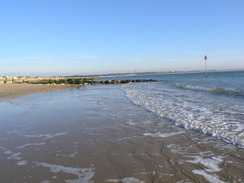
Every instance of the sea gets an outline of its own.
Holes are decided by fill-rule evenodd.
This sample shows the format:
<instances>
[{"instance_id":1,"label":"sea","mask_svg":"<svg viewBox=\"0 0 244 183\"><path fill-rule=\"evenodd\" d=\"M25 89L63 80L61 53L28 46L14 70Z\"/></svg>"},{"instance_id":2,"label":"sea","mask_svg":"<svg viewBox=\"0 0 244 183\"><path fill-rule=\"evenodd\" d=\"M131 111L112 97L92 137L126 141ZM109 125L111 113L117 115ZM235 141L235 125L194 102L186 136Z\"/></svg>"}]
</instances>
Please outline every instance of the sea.
<instances>
[{"instance_id":1,"label":"sea","mask_svg":"<svg viewBox=\"0 0 244 183\"><path fill-rule=\"evenodd\" d=\"M191 129L204 134L215 137L226 142L233 144L240 148L244 148L244 71L240 71L236 72L214 72L208 73L208 78L205 77L205 73L175 74L161 75L134 76L119 78L122 79L154 79L159 82L139 83L132 83L122 86L122 89L127 97L135 104L161 117L170 121L174 125L178 125L187 129Z\"/></svg>"}]
</instances>

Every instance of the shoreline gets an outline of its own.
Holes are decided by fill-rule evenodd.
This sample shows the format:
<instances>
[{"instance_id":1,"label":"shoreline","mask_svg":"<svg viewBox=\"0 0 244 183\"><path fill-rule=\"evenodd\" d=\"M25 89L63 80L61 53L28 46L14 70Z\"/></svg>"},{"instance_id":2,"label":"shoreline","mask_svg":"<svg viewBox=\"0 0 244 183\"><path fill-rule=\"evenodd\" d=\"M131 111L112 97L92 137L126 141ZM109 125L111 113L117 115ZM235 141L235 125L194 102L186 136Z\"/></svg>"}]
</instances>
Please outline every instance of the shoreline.
<instances>
[{"instance_id":1,"label":"shoreline","mask_svg":"<svg viewBox=\"0 0 244 183\"><path fill-rule=\"evenodd\" d=\"M11 99L16 98L27 95L36 93L52 91L60 90L65 89L72 88L75 86L67 85L52 85L26 84L4 84L0 85L0 101L6 99Z\"/></svg>"}]
</instances>

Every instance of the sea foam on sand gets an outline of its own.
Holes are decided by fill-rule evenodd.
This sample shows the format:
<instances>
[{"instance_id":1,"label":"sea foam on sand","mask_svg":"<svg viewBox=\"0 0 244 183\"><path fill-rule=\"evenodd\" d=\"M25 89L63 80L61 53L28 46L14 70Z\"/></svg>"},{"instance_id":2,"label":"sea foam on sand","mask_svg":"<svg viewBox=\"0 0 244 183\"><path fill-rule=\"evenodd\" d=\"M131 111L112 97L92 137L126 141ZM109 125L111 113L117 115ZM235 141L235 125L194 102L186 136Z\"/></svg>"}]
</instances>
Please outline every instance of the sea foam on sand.
<instances>
[{"instance_id":1,"label":"sea foam on sand","mask_svg":"<svg viewBox=\"0 0 244 183\"><path fill-rule=\"evenodd\" d=\"M176 135L180 134L185 133L184 131L180 131L178 132L164 133L156 132L158 133L145 133L142 135L147 136L158 137L165 138Z\"/></svg>"},{"instance_id":2,"label":"sea foam on sand","mask_svg":"<svg viewBox=\"0 0 244 183\"><path fill-rule=\"evenodd\" d=\"M208 181L214 183L225 183L225 182L220 180L218 176L214 174L211 173L216 172L217 172L221 171L221 167L220 169L219 164L223 162L223 159L222 161L221 156L215 157L204 158L199 156L183 156L186 157L195 158L192 160L188 160L184 161L187 162L195 164L199 164L205 167L205 169L193 170L192 172L196 174L201 175Z\"/></svg>"},{"instance_id":3,"label":"sea foam on sand","mask_svg":"<svg viewBox=\"0 0 244 183\"><path fill-rule=\"evenodd\" d=\"M133 177L126 177L128 178L116 179L108 179L105 181L110 182L114 182L129 183L144 183L144 181L140 181L140 180Z\"/></svg>"},{"instance_id":4,"label":"sea foam on sand","mask_svg":"<svg viewBox=\"0 0 244 183\"><path fill-rule=\"evenodd\" d=\"M24 137L33 138L33 137L36 138L43 138L43 140L49 139L55 137L66 135L70 132L60 132L62 133L50 134L39 134L27 135L23 135Z\"/></svg>"},{"instance_id":5,"label":"sea foam on sand","mask_svg":"<svg viewBox=\"0 0 244 183\"><path fill-rule=\"evenodd\" d=\"M47 167L45 168L50 168L50 172L56 173L61 172L72 174L77 176L78 178L79 179L71 180L65 180L65 182L70 183L78 183L80 182L85 183L89 183L91 179L94 175L95 173L93 172L94 168L90 167L91 168L81 168L65 167L65 166L49 164L44 162L36 162L34 163L38 166Z\"/></svg>"}]
</instances>

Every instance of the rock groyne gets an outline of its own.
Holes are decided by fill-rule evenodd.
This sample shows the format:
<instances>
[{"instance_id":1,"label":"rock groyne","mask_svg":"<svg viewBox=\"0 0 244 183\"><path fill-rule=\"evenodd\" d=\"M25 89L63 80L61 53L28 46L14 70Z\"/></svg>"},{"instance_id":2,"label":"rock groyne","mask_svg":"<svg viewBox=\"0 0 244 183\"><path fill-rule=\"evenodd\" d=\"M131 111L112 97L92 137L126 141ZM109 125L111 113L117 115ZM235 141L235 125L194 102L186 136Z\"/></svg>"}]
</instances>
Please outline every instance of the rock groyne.
<instances>
[{"instance_id":1,"label":"rock groyne","mask_svg":"<svg viewBox=\"0 0 244 183\"><path fill-rule=\"evenodd\" d=\"M130 79L124 80L109 80L97 81L93 79L97 79L97 78L77 77L32 77L13 77L3 76L5 77L0 77L0 84L44 84L63 85L86 85L105 84L124 84L138 82L155 82L157 81L152 79L146 80L145 79L139 80L128 80Z\"/></svg>"}]
</instances>

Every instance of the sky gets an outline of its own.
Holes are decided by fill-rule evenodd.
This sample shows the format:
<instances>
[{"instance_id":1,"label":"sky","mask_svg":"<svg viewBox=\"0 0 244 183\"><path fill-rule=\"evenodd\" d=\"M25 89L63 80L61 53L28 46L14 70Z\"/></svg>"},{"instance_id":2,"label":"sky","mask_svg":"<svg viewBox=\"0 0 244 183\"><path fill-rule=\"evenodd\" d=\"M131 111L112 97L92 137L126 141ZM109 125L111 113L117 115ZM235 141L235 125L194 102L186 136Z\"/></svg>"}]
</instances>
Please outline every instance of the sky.
<instances>
[{"instance_id":1,"label":"sky","mask_svg":"<svg viewBox=\"0 0 244 183\"><path fill-rule=\"evenodd\" d=\"M238 0L0 0L0 75L8 74L31 75L76 75L111 73L150 72L179 71L204 70L204 55L208 56L207 69L244 69L244 0Z\"/></svg>"}]
</instances>

